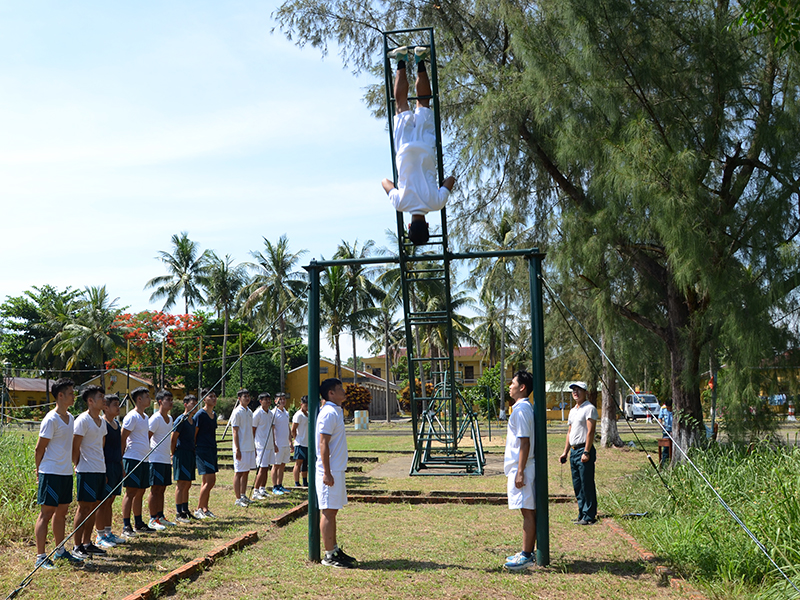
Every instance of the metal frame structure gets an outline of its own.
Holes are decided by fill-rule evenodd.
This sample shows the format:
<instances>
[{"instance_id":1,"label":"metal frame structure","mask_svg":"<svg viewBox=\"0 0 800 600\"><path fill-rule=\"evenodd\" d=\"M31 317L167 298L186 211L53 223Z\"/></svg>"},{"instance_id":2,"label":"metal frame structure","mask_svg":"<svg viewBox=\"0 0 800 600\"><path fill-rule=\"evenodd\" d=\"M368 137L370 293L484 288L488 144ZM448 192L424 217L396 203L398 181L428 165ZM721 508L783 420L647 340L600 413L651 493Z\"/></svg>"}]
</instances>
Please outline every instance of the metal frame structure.
<instances>
[{"instance_id":1,"label":"metal frame structure","mask_svg":"<svg viewBox=\"0 0 800 600\"><path fill-rule=\"evenodd\" d=\"M452 253L448 245L446 209L440 210L441 230L433 233L424 252L407 239L403 213L397 212L398 256L316 261L304 267L309 272L310 284L308 300L308 366L309 432L316 432L316 418L319 408L320 319L319 314L320 272L333 265L399 264L401 278L410 387L410 403L415 450L410 473L415 475L428 468L459 468L470 474L482 474L485 463L477 415L460 395L455 369L450 264L453 260L472 260L481 258L524 257L528 260L530 280L535 429L534 450L535 454L537 523L537 564L549 565L549 528L544 348L541 265L544 256L537 248L488 252ZM432 27L384 32L385 80L394 183L397 184L396 152L393 128L395 108L393 70L388 57L389 50L400 45L399 37L427 34L427 39L416 45L430 48L430 74L436 137L436 147L439 185L444 181L435 45ZM319 511L315 477L309 479L308 513L309 519L309 560L320 561ZM447 343L447 356L423 357L418 346L419 334L429 328L440 328ZM414 305L414 289L436 296L440 307L433 311L426 311ZM430 365L430 374L434 384L433 396L426 395L425 364ZM473 440L473 451L465 452L458 446L468 431ZM316 463L316 443L309 443L309 464ZM418 379L421 383L419 397L413 383ZM409 100L420 99L410 95Z\"/></svg>"}]
</instances>

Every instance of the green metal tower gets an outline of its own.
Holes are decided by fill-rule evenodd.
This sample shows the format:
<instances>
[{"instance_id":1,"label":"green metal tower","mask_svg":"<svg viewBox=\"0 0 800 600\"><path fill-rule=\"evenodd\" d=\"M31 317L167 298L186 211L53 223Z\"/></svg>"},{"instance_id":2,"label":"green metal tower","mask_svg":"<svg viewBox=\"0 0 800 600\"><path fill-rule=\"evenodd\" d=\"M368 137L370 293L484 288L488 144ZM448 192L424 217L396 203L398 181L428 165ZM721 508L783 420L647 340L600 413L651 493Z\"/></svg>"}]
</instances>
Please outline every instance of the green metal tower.
<instances>
[{"instance_id":1,"label":"green metal tower","mask_svg":"<svg viewBox=\"0 0 800 600\"><path fill-rule=\"evenodd\" d=\"M482 474L485 463L477 416L460 394L454 356L455 343L452 313L450 251L448 244L446 208L440 211L440 226L438 232L433 230L424 250L408 241L403 213L397 212L398 254L402 287L409 382L420 381L419 392L413 383L409 386L412 421L415 449L410 474L422 474L425 469L436 467L451 469L464 469L467 473ZM400 46L422 46L430 49L431 107L433 111L436 136L436 152L439 186L444 182L436 55L433 28L421 28L387 32L383 33L387 108L394 182L397 186L396 150L393 125L396 108L394 93L394 70L388 56L389 51ZM422 339L434 335L445 342L446 356L435 356L433 352L422 353ZM461 446L467 433L472 440L471 448L466 452ZM417 96L409 96L410 101L419 100ZM426 306L420 305L424 297Z\"/></svg>"}]
</instances>

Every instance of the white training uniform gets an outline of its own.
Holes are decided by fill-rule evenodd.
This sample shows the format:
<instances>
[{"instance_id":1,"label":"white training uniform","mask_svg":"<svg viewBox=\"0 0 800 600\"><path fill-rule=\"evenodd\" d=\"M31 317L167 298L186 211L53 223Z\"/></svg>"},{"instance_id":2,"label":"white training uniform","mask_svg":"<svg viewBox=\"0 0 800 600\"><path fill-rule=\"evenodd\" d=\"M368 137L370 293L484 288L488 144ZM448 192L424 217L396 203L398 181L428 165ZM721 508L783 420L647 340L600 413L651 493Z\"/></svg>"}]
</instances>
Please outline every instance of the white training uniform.
<instances>
[{"instance_id":1,"label":"white training uniform","mask_svg":"<svg viewBox=\"0 0 800 600\"><path fill-rule=\"evenodd\" d=\"M250 409L238 403L232 413L230 421L231 427L236 427L238 442L238 446L242 456L238 460L236 457L236 443L232 441L232 447L234 454L234 468L235 472L246 472L256 468L255 444L253 433L253 414Z\"/></svg>"},{"instance_id":2,"label":"white training uniform","mask_svg":"<svg viewBox=\"0 0 800 600\"><path fill-rule=\"evenodd\" d=\"M290 422L288 412L284 409L276 406L271 412L273 416L274 426L274 435L278 450L273 459L271 464L276 465L289 463L291 451Z\"/></svg>"},{"instance_id":3,"label":"white training uniform","mask_svg":"<svg viewBox=\"0 0 800 600\"><path fill-rule=\"evenodd\" d=\"M154 449L149 458L149 463L166 464L172 465L170 453L171 447L171 437L173 422L171 415L167 414L167 421L162 416L160 411L156 411L150 419L148 424L149 430L152 434L150 441L150 448ZM161 443L165 437L168 439Z\"/></svg>"},{"instance_id":4,"label":"white training uniform","mask_svg":"<svg viewBox=\"0 0 800 600\"><path fill-rule=\"evenodd\" d=\"M507 428L506 444L504 458L504 471L508 479L507 484L507 492L509 509L535 509L534 482L535 473L534 450L534 416L532 404L526 398L517 400L513 406L511 414L508 419ZM516 488L515 480L518 470L520 455L520 438L528 438L530 443L524 471L524 484L522 488Z\"/></svg>"},{"instance_id":5,"label":"white training uniform","mask_svg":"<svg viewBox=\"0 0 800 600\"><path fill-rule=\"evenodd\" d=\"M598 414L594 405L589 400L585 400L582 404L574 407L570 410L568 418L568 425L570 426L569 439L570 446L573 446L585 444L588 434L587 419L598 420Z\"/></svg>"},{"instance_id":6,"label":"white training uniform","mask_svg":"<svg viewBox=\"0 0 800 600\"><path fill-rule=\"evenodd\" d=\"M150 450L149 437L149 422L146 415L141 415L135 410L131 410L125 417L123 421L122 427L129 432L126 442L126 446L123 453L123 458L138 461L143 460ZM144 461L149 462L149 459Z\"/></svg>"},{"instance_id":7,"label":"white training uniform","mask_svg":"<svg viewBox=\"0 0 800 600\"><path fill-rule=\"evenodd\" d=\"M408 110L395 115L394 124L397 174L397 188L390 191L389 198L396 210L413 214L425 214L432 211L441 210L445 205L450 192L446 187L439 187L437 183L437 169L435 148L436 140L433 111L429 108L418 106L413 112Z\"/></svg>"},{"instance_id":8,"label":"white training uniform","mask_svg":"<svg viewBox=\"0 0 800 600\"><path fill-rule=\"evenodd\" d=\"M39 473L54 475L72 476L73 472L72 458L72 448L74 424L74 417L68 413L68 420L66 424L56 411L56 409L51 409L44 418L40 425L39 437L50 439L39 467Z\"/></svg>"},{"instance_id":9,"label":"white training uniform","mask_svg":"<svg viewBox=\"0 0 800 600\"><path fill-rule=\"evenodd\" d=\"M308 446L308 416L301 410L297 410L292 419L293 424L297 424L297 428L295 440L295 444L299 446L306 447Z\"/></svg>"},{"instance_id":10,"label":"white training uniform","mask_svg":"<svg viewBox=\"0 0 800 600\"><path fill-rule=\"evenodd\" d=\"M252 423L255 430L254 443L255 443L257 466L259 468L268 468L274 456L274 449L272 428L273 416L270 410L265 411L260 405L253 413Z\"/></svg>"},{"instance_id":11,"label":"white training uniform","mask_svg":"<svg viewBox=\"0 0 800 600\"><path fill-rule=\"evenodd\" d=\"M345 474L348 458L343 412L342 408L331 402L326 402L319 412L316 423L315 441L316 451L316 467L315 477L318 500L320 509L339 509L347 504L347 494L345 484ZM323 483L324 470L320 446L321 434L331 435L328 446L330 454L329 461L330 470L334 480L334 486L328 486Z\"/></svg>"},{"instance_id":12,"label":"white training uniform","mask_svg":"<svg viewBox=\"0 0 800 600\"><path fill-rule=\"evenodd\" d=\"M74 423L74 435L82 437L80 449L80 458L75 470L79 473L106 473L106 466L103 445L103 440L107 433L107 423L103 417L99 417L100 425L98 426L88 411L78 416Z\"/></svg>"}]
</instances>

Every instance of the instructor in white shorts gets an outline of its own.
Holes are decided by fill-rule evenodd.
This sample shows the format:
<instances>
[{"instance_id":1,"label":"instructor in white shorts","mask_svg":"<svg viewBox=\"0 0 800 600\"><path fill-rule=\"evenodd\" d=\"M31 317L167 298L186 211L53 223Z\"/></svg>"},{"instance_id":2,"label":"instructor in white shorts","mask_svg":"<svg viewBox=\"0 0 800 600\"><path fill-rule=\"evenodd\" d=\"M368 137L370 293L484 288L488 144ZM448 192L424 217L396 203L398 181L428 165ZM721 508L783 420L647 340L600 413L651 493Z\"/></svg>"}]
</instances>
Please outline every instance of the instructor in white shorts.
<instances>
[{"instance_id":1,"label":"instructor in white shorts","mask_svg":"<svg viewBox=\"0 0 800 600\"><path fill-rule=\"evenodd\" d=\"M338 510L347 505L347 493L345 483L345 474L348 456L343 414L341 406L346 397L341 380L330 378L320 383L320 395L326 402L319 412L316 423L315 439L316 449L316 471L315 476L316 490L320 511L320 531L326 555L322 559L322 565L344 568L353 568L357 561L342 550L337 544L336 521Z\"/></svg>"},{"instance_id":2,"label":"instructor in white shorts","mask_svg":"<svg viewBox=\"0 0 800 600\"><path fill-rule=\"evenodd\" d=\"M424 62L430 53L427 47L408 48L400 47L390 52L389 56L398 61L394 89L397 113L394 118L394 136L396 152L397 189L389 178L382 181L382 186L397 211L411 213L412 217L409 227L409 239L416 245L428 243L429 233L425 213L443 209L456 180L452 175L445 180L441 188L437 185L436 136L433 111L429 108L432 95L431 85ZM408 101L409 87L405 62L413 59L417 66L416 93L418 106L412 113Z\"/></svg>"},{"instance_id":3,"label":"instructor in white shorts","mask_svg":"<svg viewBox=\"0 0 800 600\"><path fill-rule=\"evenodd\" d=\"M234 492L236 497L235 506L247 507L251 502L246 494L249 472L256 468L255 448L253 430L252 413L249 408L251 398L248 389L242 389L237 393L238 403L231 416L230 422L233 432L234 476Z\"/></svg>"}]
</instances>

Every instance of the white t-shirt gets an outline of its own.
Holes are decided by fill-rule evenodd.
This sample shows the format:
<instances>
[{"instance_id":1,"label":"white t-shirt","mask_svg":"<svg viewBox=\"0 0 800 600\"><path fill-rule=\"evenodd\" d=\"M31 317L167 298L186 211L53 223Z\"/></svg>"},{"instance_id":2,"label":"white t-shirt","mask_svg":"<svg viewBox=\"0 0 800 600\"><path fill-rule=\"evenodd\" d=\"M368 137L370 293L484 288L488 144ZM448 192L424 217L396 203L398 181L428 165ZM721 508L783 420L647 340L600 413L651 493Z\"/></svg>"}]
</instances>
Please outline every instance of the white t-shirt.
<instances>
[{"instance_id":1,"label":"white t-shirt","mask_svg":"<svg viewBox=\"0 0 800 600\"><path fill-rule=\"evenodd\" d=\"M167 414L167 420L164 419L159 410L152 415L149 420L149 430L152 434L149 445L153 451L149 458L149 463L168 464L172 463L170 454L171 446L171 437L173 422L171 415ZM166 440L162 442L166 436Z\"/></svg>"},{"instance_id":2,"label":"white t-shirt","mask_svg":"<svg viewBox=\"0 0 800 600\"><path fill-rule=\"evenodd\" d=\"M315 445L317 454L316 463L317 472L324 473L320 447L320 435L324 433L331 436L329 443L330 457L329 465L332 472L341 472L346 470L348 457L345 429L342 408L331 402L327 402L320 410L316 423Z\"/></svg>"},{"instance_id":3,"label":"white t-shirt","mask_svg":"<svg viewBox=\"0 0 800 600\"><path fill-rule=\"evenodd\" d=\"M271 410L274 419L275 433L274 433L276 442L279 449L289 447L291 446L290 427L290 421L288 413L285 409L276 407Z\"/></svg>"},{"instance_id":4,"label":"white t-shirt","mask_svg":"<svg viewBox=\"0 0 800 600\"><path fill-rule=\"evenodd\" d=\"M569 440L569 444L572 446L585 444L588 432L587 419L598 420L598 414L594 405L586 399L581 405L575 406L570 410L568 418L568 423L570 427Z\"/></svg>"},{"instance_id":5,"label":"white t-shirt","mask_svg":"<svg viewBox=\"0 0 800 600\"><path fill-rule=\"evenodd\" d=\"M72 454L73 430L74 426L74 417L68 413L68 422L64 422L55 409L51 409L41 422L39 436L50 440L46 448L39 467L39 473L58 475L73 475Z\"/></svg>"},{"instance_id":6,"label":"white t-shirt","mask_svg":"<svg viewBox=\"0 0 800 600\"><path fill-rule=\"evenodd\" d=\"M415 111L406 111L394 116L394 124L396 155L396 164L398 173L397 188L390 191L389 198L396 210L413 214L425 214L432 211L441 210L445 205L450 192L446 187L439 188L437 181L437 168L435 156L435 147L436 137L432 110L425 107L417 107Z\"/></svg>"},{"instance_id":7,"label":"white t-shirt","mask_svg":"<svg viewBox=\"0 0 800 600\"><path fill-rule=\"evenodd\" d=\"M150 449L149 440L149 423L148 418L145 414L140 415L137 410L131 410L125 417L122 425L123 429L129 432L123 452L123 458L140 461L147 455Z\"/></svg>"},{"instance_id":8,"label":"white t-shirt","mask_svg":"<svg viewBox=\"0 0 800 600\"><path fill-rule=\"evenodd\" d=\"M258 453L262 452L268 440L271 448L273 443L271 431L273 419L272 412L264 410L260 405L253 413L252 424L256 429L255 436L255 446Z\"/></svg>"},{"instance_id":9,"label":"white t-shirt","mask_svg":"<svg viewBox=\"0 0 800 600\"><path fill-rule=\"evenodd\" d=\"M507 433L504 460L504 471L507 476L512 472L516 472L518 467L520 455L520 438L529 438L530 444L525 470L526 474L534 469L533 451L534 441L534 417L533 408L527 399L519 399L515 403L507 424Z\"/></svg>"},{"instance_id":10,"label":"white t-shirt","mask_svg":"<svg viewBox=\"0 0 800 600\"><path fill-rule=\"evenodd\" d=\"M292 422L298 425L295 440L295 444L300 446L307 447L308 445L307 433L308 429L308 416L301 410L299 410L293 415Z\"/></svg>"},{"instance_id":11,"label":"white t-shirt","mask_svg":"<svg viewBox=\"0 0 800 600\"><path fill-rule=\"evenodd\" d=\"M100 421L100 426L97 425L87 410L76 418L74 424L74 435L83 436L80 448L80 459L75 471L81 473L106 473L106 467L103 446L103 440L107 433L107 423L103 417L98 417Z\"/></svg>"},{"instance_id":12,"label":"white t-shirt","mask_svg":"<svg viewBox=\"0 0 800 600\"><path fill-rule=\"evenodd\" d=\"M239 450L243 452L254 451L255 447L253 433L253 414L250 409L238 403L231 414L230 425L237 428L238 436ZM236 447L234 442L233 447L235 453Z\"/></svg>"}]
</instances>

